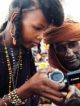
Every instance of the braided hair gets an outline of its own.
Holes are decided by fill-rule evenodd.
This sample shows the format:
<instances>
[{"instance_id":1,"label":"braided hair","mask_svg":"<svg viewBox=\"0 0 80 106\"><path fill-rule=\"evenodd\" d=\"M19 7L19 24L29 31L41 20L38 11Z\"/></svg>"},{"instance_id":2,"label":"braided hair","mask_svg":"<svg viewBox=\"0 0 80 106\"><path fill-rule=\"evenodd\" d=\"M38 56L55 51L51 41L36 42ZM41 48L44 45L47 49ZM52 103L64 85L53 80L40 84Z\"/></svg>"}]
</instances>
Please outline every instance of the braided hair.
<instances>
[{"instance_id":1,"label":"braided hair","mask_svg":"<svg viewBox=\"0 0 80 106\"><path fill-rule=\"evenodd\" d=\"M19 14L15 17L14 21L16 29L15 35L16 37L17 44L21 43L20 42L21 31L22 27L21 29L22 25L21 26L22 22L21 24L22 19L23 11L25 9L29 9L34 6L36 7L36 5L38 5L42 11L44 15L48 22L48 23L52 24L56 26L60 26L63 22L64 18L64 14L63 9L59 0L13 0L10 6L9 10L10 14L11 14L14 9L17 8L19 9ZM3 24L0 30L0 32L4 31L6 27L9 20L10 16L9 16L8 20Z\"/></svg>"}]
</instances>

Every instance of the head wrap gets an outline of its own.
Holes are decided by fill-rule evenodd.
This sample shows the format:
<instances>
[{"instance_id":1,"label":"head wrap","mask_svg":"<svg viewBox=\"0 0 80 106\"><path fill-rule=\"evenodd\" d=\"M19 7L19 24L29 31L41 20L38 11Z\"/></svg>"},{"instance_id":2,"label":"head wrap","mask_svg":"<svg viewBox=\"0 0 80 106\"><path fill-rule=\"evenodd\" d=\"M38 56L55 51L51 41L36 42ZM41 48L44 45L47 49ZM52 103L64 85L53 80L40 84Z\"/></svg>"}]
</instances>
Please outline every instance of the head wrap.
<instances>
[{"instance_id":1,"label":"head wrap","mask_svg":"<svg viewBox=\"0 0 80 106\"><path fill-rule=\"evenodd\" d=\"M62 42L71 41L79 41L80 39L80 23L71 21L67 21L69 22L64 22L64 24L60 27L53 28L55 29L53 30L52 31L50 34L46 36L45 41L46 43L50 44Z\"/></svg>"}]
</instances>

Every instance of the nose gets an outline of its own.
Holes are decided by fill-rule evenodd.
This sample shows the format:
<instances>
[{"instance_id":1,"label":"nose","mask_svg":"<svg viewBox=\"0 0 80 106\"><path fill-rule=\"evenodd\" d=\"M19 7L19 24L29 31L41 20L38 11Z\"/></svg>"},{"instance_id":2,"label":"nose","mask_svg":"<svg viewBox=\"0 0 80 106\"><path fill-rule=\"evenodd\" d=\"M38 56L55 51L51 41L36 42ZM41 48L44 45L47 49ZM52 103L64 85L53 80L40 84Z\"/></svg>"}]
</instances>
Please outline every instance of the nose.
<instances>
[{"instance_id":1,"label":"nose","mask_svg":"<svg viewBox=\"0 0 80 106\"><path fill-rule=\"evenodd\" d=\"M72 49L68 48L66 50L65 56L72 57L74 56L74 53Z\"/></svg>"},{"instance_id":2,"label":"nose","mask_svg":"<svg viewBox=\"0 0 80 106\"><path fill-rule=\"evenodd\" d=\"M43 33L39 34L39 36L37 38L37 39L42 40L43 38Z\"/></svg>"}]
</instances>

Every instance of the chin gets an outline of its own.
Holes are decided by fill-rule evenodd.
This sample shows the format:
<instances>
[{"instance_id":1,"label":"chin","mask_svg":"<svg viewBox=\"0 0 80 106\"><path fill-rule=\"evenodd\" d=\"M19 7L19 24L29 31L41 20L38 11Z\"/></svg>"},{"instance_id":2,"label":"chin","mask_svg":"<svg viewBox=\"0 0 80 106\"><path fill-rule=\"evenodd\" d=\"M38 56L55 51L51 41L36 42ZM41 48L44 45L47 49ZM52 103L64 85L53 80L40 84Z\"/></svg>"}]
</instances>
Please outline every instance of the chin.
<instances>
[{"instance_id":1,"label":"chin","mask_svg":"<svg viewBox=\"0 0 80 106\"><path fill-rule=\"evenodd\" d=\"M66 68L70 71L74 71L80 69L80 65L73 65L71 66L67 66Z\"/></svg>"},{"instance_id":2,"label":"chin","mask_svg":"<svg viewBox=\"0 0 80 106\"><path fill-rule=\"evenodd\" d=\"M70 71L74 71L80 69L80 63L78 61L77 63L75 62L72 64L66 64L68 65L65 64L64 66L66 69Z\"/></svg>"},{"instance_id":3,"label":"chin","mask_svg":"<svg viewBox=\"0 0 80 106\"><path fill-rule=\"evenodd\" d=\"M75 71L79 69L79 67L75 67L67 70L71 71Z\"/></svg>"}]
</instances>

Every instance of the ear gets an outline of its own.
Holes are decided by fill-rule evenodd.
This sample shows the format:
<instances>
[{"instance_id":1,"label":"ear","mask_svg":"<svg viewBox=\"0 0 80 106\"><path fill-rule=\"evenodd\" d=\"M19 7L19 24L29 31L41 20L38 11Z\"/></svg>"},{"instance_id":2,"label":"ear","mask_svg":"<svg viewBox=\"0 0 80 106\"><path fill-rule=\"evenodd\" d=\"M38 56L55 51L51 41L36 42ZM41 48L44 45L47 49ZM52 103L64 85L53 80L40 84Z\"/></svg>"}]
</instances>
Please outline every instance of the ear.
<instances>
[{"instance_id":1,"label":"ear","mask_svg":"<svg viewBox=\"0 0 80 106\"><path fill-rule=\"evenodd\" d=\"M13 23L16 17L19 13L13 13L11 17L11 22Z\"/></svg>"},{"instance_id":2,"label":"ear","mask_svg":"<svg viewBox=\"0 0 80 106\"><path fill-rule=\"evenodd\" d=\"M15 32L16 30L14 23L12 23L10 29L10 33L12 40L13 45L15 46L16 44Z\"/></svg>"},{"instance_id":3,"label":"ear","mask_svg":"<svg viewBox=\"0 0 80 106\"><path fill-rule=\"evenodd\" d=\"M16 28L15 25L14 21L16 17L19 13L19 11L13 11L11 14L10 19L11 20L9 20L11 24L10 29L10 31L11 35L15 35Z\"/></svg>"},{"instance_id":4,"label":"ear","mask_svg":"<svg viewBox=\"0 0 80 106\"><path fill-rule=\"evenodd\" d=\"M10 15L9 20L11 24L10 31L11 34L14 35L15 35L15 30L16 30L14 21L16 17L19 13L19 9L17 8L13 10Z\"/></svg>"},{"instance_id":5,"label":"ear","mask_svg":"<svg viewBox=\"0 0 80 106\"><path fill-rule=\"evenodd\" d=\"M17 8L13 10L10 16L10 21L13 23L16 17L19 13L19 8L18 10Z\"/></svg>"},{"instance_id":6,"label":"ear","mask_svg":"<svg viewBox=\"0 0 80 106\"><path fill-rule=\"evenodd\" d=\"M19 13L19 9L14 9L11 14L10 17L10 24L11 22L10 32L13 44L14 45L16 45L15 33L16 29L14 21L16 17Z\"/></svg>"},{"instance_id":7,"label":"ear","mask_svg":"<svg viewBox=\"0 0 80 106\"><path fill-rule=\"evenodd\" d=\"M11 36L14 35L15 35L16 28L14 23L12 23L10 29Z\"/></svg>"},{"instance_id":8,"label":"ear","mask_svg":"<svg viewBox=\"0 0 80 106\"><path fill-rule=\"evenodd\" d=\"M13 45L15 46L16 45L16 41L15 34L16 30L15 23L14 24L15 17L19 14L17 12L13 12L10 19L11 26L10 27L10 33L12 40Z\"/></svg>"}]
</instances>

